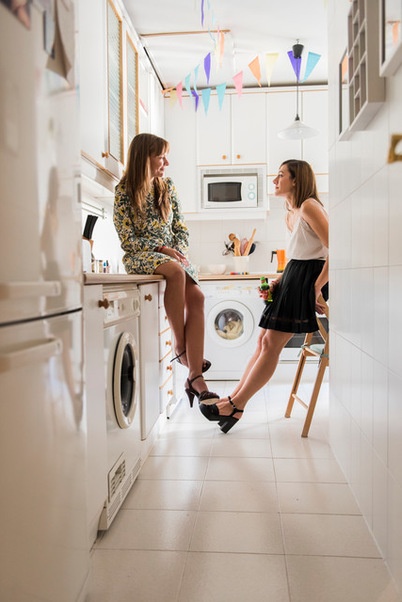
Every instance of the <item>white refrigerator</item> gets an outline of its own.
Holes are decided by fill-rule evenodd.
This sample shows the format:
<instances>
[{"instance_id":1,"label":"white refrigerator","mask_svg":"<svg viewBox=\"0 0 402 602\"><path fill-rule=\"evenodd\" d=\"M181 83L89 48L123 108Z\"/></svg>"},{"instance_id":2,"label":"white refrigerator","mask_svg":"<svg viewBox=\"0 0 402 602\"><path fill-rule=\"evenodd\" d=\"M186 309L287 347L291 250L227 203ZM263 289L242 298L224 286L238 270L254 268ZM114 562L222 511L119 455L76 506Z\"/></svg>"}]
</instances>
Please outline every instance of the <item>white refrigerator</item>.
<instances>
[{"instance_id":1,"label":"white refrigerator","mask_svg":"<svg viewBox=\"0 0 402 602\"><path fill-rule=\"evenodd\" d=\"M86 523L86 417L82 371L82 312L81 211L79 196L79 170L80 166L77 85L75 78L75 21L73 0L36 0L27 3L24 15L11 8L19 3L0 0L0 392L0 599L9 602L75 602L84 601L89 571L89 548Z\"/></svg>"}]
</instances>

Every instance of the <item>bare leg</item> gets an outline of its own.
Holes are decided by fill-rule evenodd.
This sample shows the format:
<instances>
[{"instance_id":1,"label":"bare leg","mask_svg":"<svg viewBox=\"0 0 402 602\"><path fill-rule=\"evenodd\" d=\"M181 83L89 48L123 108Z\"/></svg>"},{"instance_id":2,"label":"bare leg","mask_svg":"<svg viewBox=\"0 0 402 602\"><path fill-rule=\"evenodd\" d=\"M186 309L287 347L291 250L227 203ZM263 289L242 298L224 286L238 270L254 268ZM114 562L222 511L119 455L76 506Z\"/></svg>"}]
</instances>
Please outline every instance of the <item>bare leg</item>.
<instances>
[{"instance_id":1,"label":"bare leg","mask_svg":"<svg viewBox=\"0 0 402 602\"><path fill-rule=\"evenodd\" d=\"M168 320L173 333L176 349L184 350L186 348L185 337L185 298L186 274L182 267L175 262L171 261L163 264L156 268L155 273L163 275L166 281L166 285L164 297L164 304Z\"/></svg>"},{"instance_id":2,"label":"bare leg","mask_svg":"<svg viewBox=\"0 0 402 602\"><path fill-rule=\"evenodd\" d=\"M238 409L244 409L246 405L253 395L263 387L271 378L274 373L278 363L280 354L285 345L292 337L294 333L288 333L272 330L263 330L259 337L258 346L260 350L259 354L255 358L254 364L247 366L245 379L241 379L241 387L236 387L235 392L231 397L232 401ZM232 405L226 400L222 400L216 404L221 415L230 415L233 409ZM242 414L235 414L235 418L240 418Z\"/></svg>"}]
</instances>

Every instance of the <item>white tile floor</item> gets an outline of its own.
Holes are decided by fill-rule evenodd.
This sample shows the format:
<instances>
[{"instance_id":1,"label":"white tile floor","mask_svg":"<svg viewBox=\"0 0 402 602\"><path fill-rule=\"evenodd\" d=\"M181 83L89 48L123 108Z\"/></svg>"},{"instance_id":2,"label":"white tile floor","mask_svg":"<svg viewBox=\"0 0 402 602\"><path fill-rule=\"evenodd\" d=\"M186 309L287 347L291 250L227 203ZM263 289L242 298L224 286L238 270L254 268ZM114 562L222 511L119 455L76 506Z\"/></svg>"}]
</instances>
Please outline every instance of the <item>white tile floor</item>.
<instances>
[{"instance_id":1,"label":"white tile floor","mask_svg":"<svg viewBox=\"0 0 402 602\"><path fill-rule=\"evenodd\" d=\"M228 434L222 434L216 422L208 422L195 407L191 410L183 401L168 420L138 478L110 529L97 539L92 555L93 585L88 602L293 602L400 602L386 568L327 442L327 409L328 385L324 383L308 440L300 437L305 412L300 406L295 407L291 420L283 417L290 385L272 382L251 401L243 418ZM233 383L210 383L210 388L221 394L230 393Z\"/></svg>"}]
</instances>

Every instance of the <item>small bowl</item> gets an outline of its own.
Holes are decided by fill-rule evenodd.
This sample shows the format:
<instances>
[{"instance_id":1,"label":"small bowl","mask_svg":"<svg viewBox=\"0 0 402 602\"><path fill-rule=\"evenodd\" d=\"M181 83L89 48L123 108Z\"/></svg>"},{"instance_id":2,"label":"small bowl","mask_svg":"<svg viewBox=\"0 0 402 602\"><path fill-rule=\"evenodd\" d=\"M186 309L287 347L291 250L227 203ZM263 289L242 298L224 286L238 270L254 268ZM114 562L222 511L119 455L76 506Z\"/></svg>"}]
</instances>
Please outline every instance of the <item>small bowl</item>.
<instances>
[{"instance_id":1,"label":"small bowl","mask_svg":"<svg viewBox=\"0 0 402 602\"><path fill-rule=\"evenodd\" d=\"M207 269L208 273L215 274L224 274L226 270L226 264L209 264L208 266L207 264Z\"/></svg>"}]
</instances>

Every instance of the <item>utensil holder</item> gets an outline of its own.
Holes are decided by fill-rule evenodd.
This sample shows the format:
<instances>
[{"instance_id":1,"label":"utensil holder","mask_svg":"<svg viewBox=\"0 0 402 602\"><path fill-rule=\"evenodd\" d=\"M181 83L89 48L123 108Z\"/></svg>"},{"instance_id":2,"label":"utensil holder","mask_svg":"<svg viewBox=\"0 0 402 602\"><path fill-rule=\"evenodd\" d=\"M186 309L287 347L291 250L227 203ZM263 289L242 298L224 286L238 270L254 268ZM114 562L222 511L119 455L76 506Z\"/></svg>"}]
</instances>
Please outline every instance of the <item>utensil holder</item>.
<instances>
[{"instance_id":1,"label":"utensil holder","mask_svg":"<svg viewBox=\"0 0 402 602\"><path fill-rule=\"evenodd\" d=\"M234 267L234 271L237 273L244 274L248 274L249 272L249 257L248 255L246 256L235 256L233 257Z\"/></svg>"}]
</instances>

